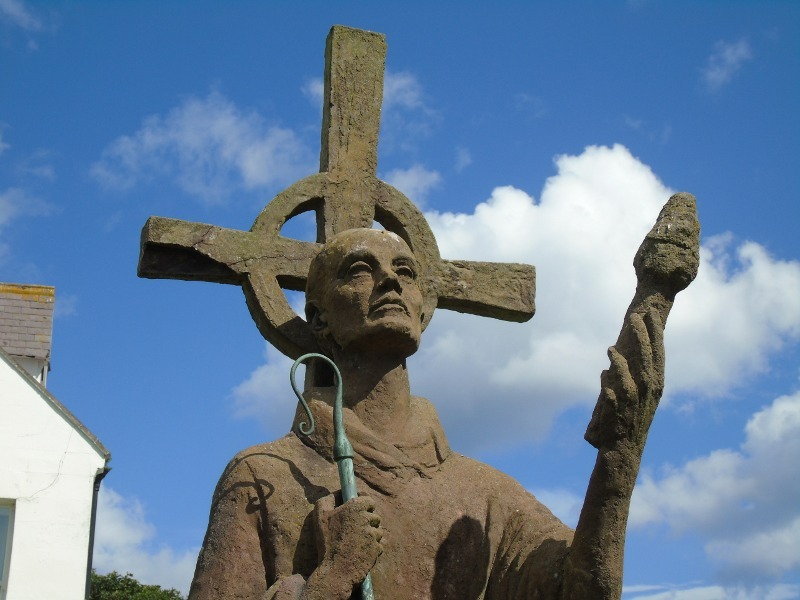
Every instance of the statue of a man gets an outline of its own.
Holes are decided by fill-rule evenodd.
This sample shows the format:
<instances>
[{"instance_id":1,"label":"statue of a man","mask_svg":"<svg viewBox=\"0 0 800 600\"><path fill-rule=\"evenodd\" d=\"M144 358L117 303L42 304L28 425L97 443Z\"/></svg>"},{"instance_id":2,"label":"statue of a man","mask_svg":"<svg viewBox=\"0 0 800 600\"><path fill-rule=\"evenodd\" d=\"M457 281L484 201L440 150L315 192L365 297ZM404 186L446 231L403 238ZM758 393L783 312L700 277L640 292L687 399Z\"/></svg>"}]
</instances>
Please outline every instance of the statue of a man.
<instances>
[{"instance_id":1,"label":"statue of a man","mask_svg":"<svg viewBox=\"0 0 800 600\"><path fill-rule=\"evenodd\" d=\"M311 436L301 434L302 412L287 437L243 451L229 463L214 492L209 525L190 592L190 599L349 599L369 571L377 599L529 599L612 600L621 596L624 541L629 506L644 446L664 385L664 326L676 295L695 278L699 260L699 228L693 196L677 193L668 201L634 259L638 283L616 344L609 349L610 367L601 374L601 392L585 437L599 452L574 533L512 479L487 466L451 452L432 404L411 394L405 360L417 350L422 332L437 307L520 322L533 316L535 275L530 265L444 260L423 214L402 193L377 178L377 151L386 46L383 35L334 25L327 39L320 170L279 193L261 212L248 232L152 216L142 230L139 276L206 281L241 285L253 318L264 337L289 357L321 348L338 366L344 383L344 422L354 450L354 469L360 496L342 504L337 466L333 462L333 376L316 366L307 371L305 396L317 425ZM320 245L286 238L280 232L289 218L314 211ZM305 283L307 322L293 313L280 288L301 289ZM394 232L362 229L377 221Z\"/></svg>"},{"instance_id":2,"label":"statue of a man","mask_svg":"<svg viewBox=\"0 0 800 600\"><path fill-rule=\"evenodd\" d=\"M619 449L645 445L633 432L610 433L602 439L590 439L606 458L595 471L575 539L580 547L573 547L573 533L516 481L488 466L451 451L432 404L410 393L406 360L420 345L423 300L416 258L406 243L392 232L353 228L330 238L311 264L306 287L306 317L322 350L339 366L344 384L344 422L355 453L354 465L360 497L343 504L335 498L340 485L332 453L333 436L331 384L320 371L306 395L317 425L310 437L298 432L299 413L291 433L275 442L254 446L238 454L225 469L214 494L208 528L190 592L190 600L231 599L350 599L369 571L377 599L452 599L611 598L621 589L621 553L630 494ZM649 302L643 314L630 310L618 347L603 381L604 409L596 411L593 422L606 433L623 421L637 383L649 381L659 397L663 380L663 320L658 314L659 303ZM641 454L631 451L636 468Z\"/></svg>"},{"instance_id":3,"label":"statue of a man","mask_svg":"<svg viewBox=\"0 0 800 600\"><path fill-rule=\"evenodd\" d=\"M235 457L223 474L214 496L209 526L189 598L270 598L347 599L370 570L377 598L509 598L552 597L558 587L558 569L573 533L512 479L483 464L451 452L433 406L426 400L411 396L406 361L420 345L422 300L416 259L404 241L391 232L356 228L333 237L311 264L307 287L307 319L323 349L339 367L344 384L345 425L355 452L354 466L361 497L338 507L332 492L340 489L336 464L332 460L332 394L320 387L309 398L317 429L309 438L295 430L278 441L249 448Z\"/></svg>"}]
</instances>

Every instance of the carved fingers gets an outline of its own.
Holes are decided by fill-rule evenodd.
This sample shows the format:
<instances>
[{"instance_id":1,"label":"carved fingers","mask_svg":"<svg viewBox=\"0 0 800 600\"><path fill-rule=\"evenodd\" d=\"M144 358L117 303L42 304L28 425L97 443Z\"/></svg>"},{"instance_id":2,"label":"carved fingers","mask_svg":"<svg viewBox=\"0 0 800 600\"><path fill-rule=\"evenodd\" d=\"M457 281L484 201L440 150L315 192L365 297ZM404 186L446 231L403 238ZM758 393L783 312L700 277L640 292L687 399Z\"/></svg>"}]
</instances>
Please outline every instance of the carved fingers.
<instances>
[{"instance_id":1,"label":"carved fingers","mask_svg":"<svg viewBox=\"0 0 800 600\"><path fill-rule=\"evenodd\" d=\"M629 367L629 371L636 384L637 394L640 402L654 395L660 396L663 386L664 357L663 338L663 325L657 309L651 308L643 316L638 313L631 313L630 318L630 327L634 340L633 347L627 349Z\"/></svg>"},{"instance_id":2,"label":"carved fingers","mask_svg":"<svg viewBox=\"0 0 800 600\"><path fill-rule=\"evenodd\" d=\"M613 398L624 407L635 401L638 396L638 387L631 373L628 360L613 346L608 349L607 353L610 360L610 368L604 372L605 377L601 379L603 386L603 390L608 396Z\"/></svg>"},{"instance_id":3,"label":"carved fingers","mask_svg":"<svg viewBox=\"0 0 800 600\"><path fill-rule=\"evenodd\" d=\"M323 541L321 554L326 570L334 580L340 583L345 581L351 591L354 585L361 582L372 568L383 551L381 542L383 535L380 516L376 513L374 500L366 495L352 499L337 508L333 507L334 499L332 495L320 500L315 507L319 533Z\"/></svg>"},{"instance_id":4,"label":"carved fingers","mask_svg":"<svg viewBox=\"0 0 800 600\"><path fill-rule=\"evenodd\" d=\"M632 312L624 326L617 344L608 349L610 368L601 374L601 392L585 437L595 448L606 447L624 438L638 444L644 442L656 408L663 391L664 379L664 364L663 323L659 312L653 307L643 314Z\"/></svg>"}]
</instances>

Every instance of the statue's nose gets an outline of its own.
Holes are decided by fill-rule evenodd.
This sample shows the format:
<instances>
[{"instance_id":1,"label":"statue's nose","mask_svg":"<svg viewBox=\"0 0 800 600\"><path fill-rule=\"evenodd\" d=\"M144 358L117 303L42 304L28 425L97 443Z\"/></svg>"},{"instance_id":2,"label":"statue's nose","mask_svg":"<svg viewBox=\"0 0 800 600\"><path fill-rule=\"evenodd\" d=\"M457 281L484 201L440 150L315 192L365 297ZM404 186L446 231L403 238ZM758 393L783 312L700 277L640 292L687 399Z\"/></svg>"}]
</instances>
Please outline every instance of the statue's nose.
<instances>
[{"instance_id":1,"label":"statue's nose","mask_svg":"<svg viewBox=\"0 0 800 600\"><path fill-rule=\"evenodd\" d=\"M391 267L387 268L381 265L376 271L378 282L377 284L379 289L393 289L399 292L401 289L400 282L396 272Z\"/></svg>"}]
</instances>

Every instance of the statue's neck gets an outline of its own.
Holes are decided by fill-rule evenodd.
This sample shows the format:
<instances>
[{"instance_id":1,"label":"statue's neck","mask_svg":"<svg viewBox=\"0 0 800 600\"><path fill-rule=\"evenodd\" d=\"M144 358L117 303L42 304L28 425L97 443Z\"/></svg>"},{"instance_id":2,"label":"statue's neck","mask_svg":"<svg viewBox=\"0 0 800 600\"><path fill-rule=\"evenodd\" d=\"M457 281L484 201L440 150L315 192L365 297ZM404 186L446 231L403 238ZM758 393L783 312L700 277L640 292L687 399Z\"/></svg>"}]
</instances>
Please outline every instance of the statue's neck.
<instances>
[{"instance_id":1,"label":"statue's neck","mask_svg":"<svg viewBox=\"0 0 800 600\"><path fill-rule=\"evenodd\" d=\"M354 412L365 426L388 443L401 437L410 416L410 387L405 360L372 355L337 357L336 363L342 374L344 384L343 393L343 404Z\"/></svg>"}]
</instances>

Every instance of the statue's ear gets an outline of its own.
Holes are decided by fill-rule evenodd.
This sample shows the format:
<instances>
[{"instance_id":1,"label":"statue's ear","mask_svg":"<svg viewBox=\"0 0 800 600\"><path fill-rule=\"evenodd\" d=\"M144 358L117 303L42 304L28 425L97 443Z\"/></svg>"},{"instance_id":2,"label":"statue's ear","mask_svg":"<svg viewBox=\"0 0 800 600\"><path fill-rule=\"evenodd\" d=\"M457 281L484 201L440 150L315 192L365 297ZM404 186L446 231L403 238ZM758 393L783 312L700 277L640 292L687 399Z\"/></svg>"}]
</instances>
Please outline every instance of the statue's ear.
<instances>
[{"instance_id":1,"label":"statue's ear","mask_svg":"<svg viewBox=\"0 0 800 600\"><path fill-rule=\"evenodd\" d=\"M306 319L315 336L318 340L326 335L328 327L327 318L315 303L309 302L305 306Z\"/></svg>"}]
</instances>

